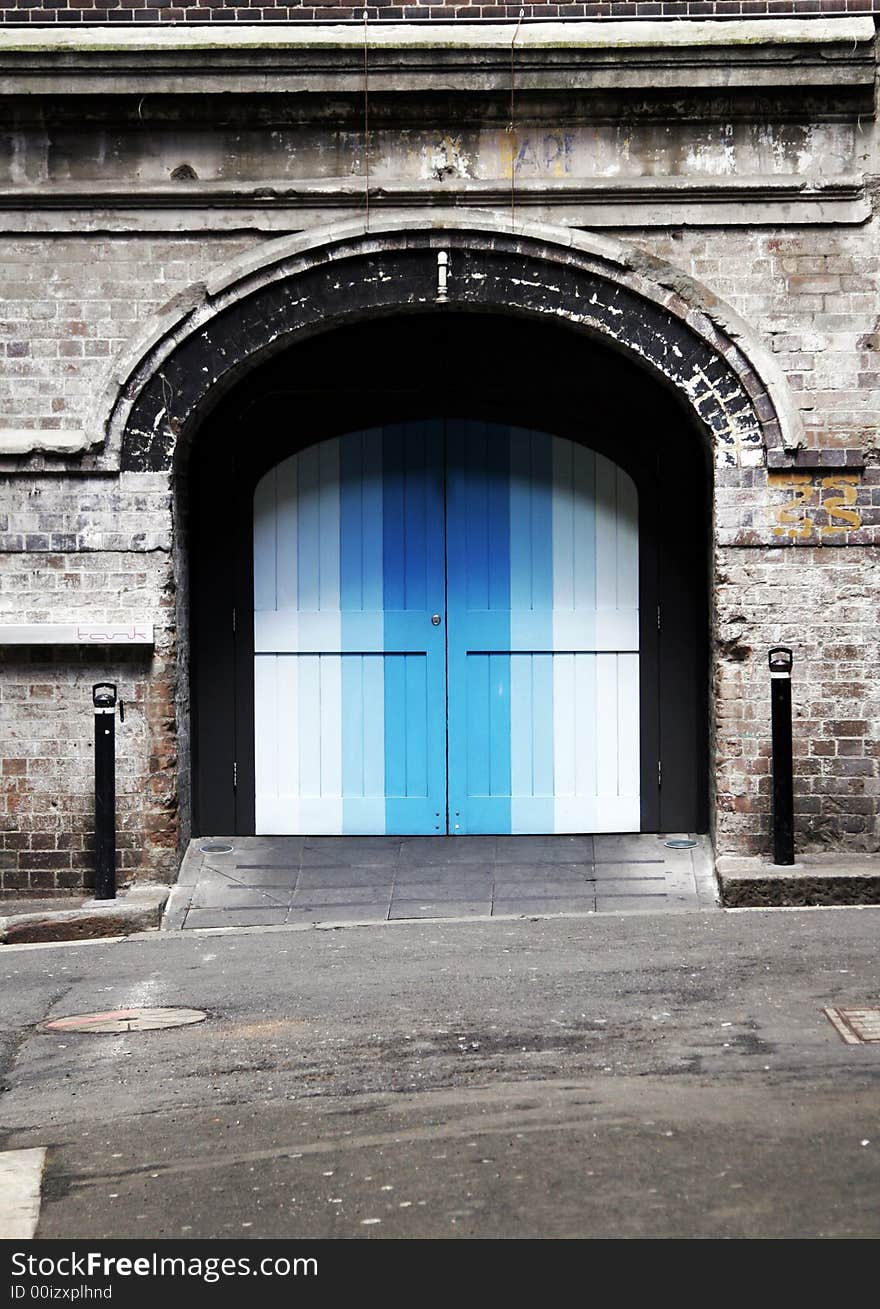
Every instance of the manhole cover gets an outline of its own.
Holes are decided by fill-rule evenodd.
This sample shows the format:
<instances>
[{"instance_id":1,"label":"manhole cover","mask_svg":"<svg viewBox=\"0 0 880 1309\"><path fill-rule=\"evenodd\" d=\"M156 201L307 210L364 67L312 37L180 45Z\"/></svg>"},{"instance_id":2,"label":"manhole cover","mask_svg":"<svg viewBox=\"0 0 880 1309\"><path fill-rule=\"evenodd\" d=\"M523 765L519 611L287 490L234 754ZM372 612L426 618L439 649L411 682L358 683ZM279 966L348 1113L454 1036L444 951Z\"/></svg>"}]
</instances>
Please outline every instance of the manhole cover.
<instances>
[{"instance_id":1,"label":"manhole cover","mask_svg":"<svg viewBox=\"0 0 880 1309\"><path fill-rule=\"evenodd\" d=\"M213 854L229 853L233 851L233 844L228 842L215 840L210 840L202 843L199 847L200 852L204 853Z\"/></svg>"},{"instance_id":2,"label":"manhole cover","mask_svg":"<svg viewBox=\"0 0 880 1309\"><path fill-rule=\"evenodd\" d=\"M688 849L696 847L697 843L694 839L671 839L664 842L666 847L674 849Z\"/></svg>"},{"instance_id":3,"label":"manhole cover","mask_svg":"<svg viewBox=\"0 0 880 1309\"><path fill-rule=\"evenodd\" d=\"M198 1023L206 1020L207 1014L199 1009L160 1007L154 1008L121 1009L100 1013L78 1014L44 1022L37 1025L39 1030L57 1032L120 1033L176 1027Z\"/></svg>"},{"instance_id":4,"label":"manhole cover","mask_svg":"<svg viewBox=\"0 0 880 1309\"><path fill-rule=\"evenodd\" d=\"M850 1044L873 1043L880 1043L880 1008L824 1008L823 1012L835 1027L844 1041Z\"/></svg>"}]
</instances>

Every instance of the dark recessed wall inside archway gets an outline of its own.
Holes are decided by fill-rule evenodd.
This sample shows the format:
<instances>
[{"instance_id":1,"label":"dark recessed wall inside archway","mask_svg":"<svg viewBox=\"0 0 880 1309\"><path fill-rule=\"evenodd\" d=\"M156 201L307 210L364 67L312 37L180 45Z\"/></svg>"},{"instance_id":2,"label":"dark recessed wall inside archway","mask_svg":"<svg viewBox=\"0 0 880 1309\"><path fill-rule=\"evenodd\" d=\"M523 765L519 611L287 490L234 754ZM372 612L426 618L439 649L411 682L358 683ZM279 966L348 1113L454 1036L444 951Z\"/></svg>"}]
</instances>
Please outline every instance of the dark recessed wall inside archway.
<instances>
[{"instance_id":1,"label":"dark recessed wall inside archway","mask_svg":"<svg viewBox=\"0 0 880 1309\"><path fill-rule=\"evenodd\" d=\"M223 400L195 438L187 470L181 470L181 501L189 542L194 834L253 832L252 496L255 484L266 470L303 446L346 431L416 418L473 418L543 430L581 442L611 458L633 476L640 493L642 644L652 651L660 687L643 686L643 830L706 830L708 823L708 668L711 472L707 438L671 391L620 353L564 326L490 314L433 312L372 321L314 336L250 374ZM656 788L656 761L662 763L662 787ZM656 606L660 606L663 624L657 633Z\"/></svg>"}]
</instances>

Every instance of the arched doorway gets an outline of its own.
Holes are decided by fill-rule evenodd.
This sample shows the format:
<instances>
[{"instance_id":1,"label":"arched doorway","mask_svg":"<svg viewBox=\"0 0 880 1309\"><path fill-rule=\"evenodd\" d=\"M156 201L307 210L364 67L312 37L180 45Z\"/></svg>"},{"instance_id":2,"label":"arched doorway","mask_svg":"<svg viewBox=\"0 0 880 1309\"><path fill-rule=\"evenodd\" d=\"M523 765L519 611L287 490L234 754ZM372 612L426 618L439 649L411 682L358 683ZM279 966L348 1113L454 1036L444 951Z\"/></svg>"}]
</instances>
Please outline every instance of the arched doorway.
<instances>
[{"instance_id":1,"label":"arched doorway","mask_svg":"<svg viewBox=\"0 0 880 1309\"><path fill-rule=\"evenodd\" d=\"M243 833L705 830L707 823L709 466L703 439L673 395L619 354L557 326L500 315L429 313L370 322L313 337L244 379L206 423L192 451L188 493L191 552L195 832ZM328 604L293 593L292 576L308 590L320 575L323 530ZM403 607L390 594L405 583L407 567L425 583ZM600 618L596 591L613 580L614 601ZM367 600L371 570L382 604Z\"/></svg>"}]
</instances>

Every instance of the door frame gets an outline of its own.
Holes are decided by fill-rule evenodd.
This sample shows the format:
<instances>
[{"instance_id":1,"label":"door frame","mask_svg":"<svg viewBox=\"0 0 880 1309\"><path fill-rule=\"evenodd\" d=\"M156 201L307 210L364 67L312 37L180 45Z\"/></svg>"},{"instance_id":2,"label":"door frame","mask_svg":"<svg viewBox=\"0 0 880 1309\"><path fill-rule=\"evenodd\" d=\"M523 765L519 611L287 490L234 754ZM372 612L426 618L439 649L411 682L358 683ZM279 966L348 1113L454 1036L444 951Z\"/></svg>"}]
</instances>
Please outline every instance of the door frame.
<instances>
[{"instance_id":1,"label":"door frame","mask_svg":"<svg viewBox=\"0 0 880 1309\"><path fill-rule=\"evenodd\" d=\"M267 441L256 457L239 442L228 441L229 460L209 463L214 476L201 479L190 504L194 541L194 570L203 584L194 588L193 625L193 672L198 690L193 699L196 820L193 830L199 833L254 834L255 828L253 578L253 497L256 484L269 469L314 441L301 441L293 450L289 442ZM640 778L641 831L659 830L660 814L657 762L660 739L660 655L656 614L659 602L659 552L657 546L657 492L643 470L619 464L634 480L639 494ZM223 500L222 481L233 501L233 529L224 548L215 531L205 529L211 505ZM327 431L320 439L340 433ZM611 451L597 451L613 459ZM214 697L213 709L205 702Z\"/></svg>"},{"instance_id":2,"label":"door frame","mask_svg":"<svg viewBox=\"0 0 880 1309\"><path fill-rule=\"evenodd\" d=\"M403 451L409 449L409 442L414 441L416 478L413 488L417 493L422 489L426 496L435 498L426 521L426 541L435 543L429 549L433 564L431 595L425 602L428 606L423 614L412 608L409 601L391 602L390 609L387 602L389 594L393 594L393 577L389 578L387 571L390 559L393 574L402 561L399 551L395 549L385 557L386 593L384 638L375 638L373 626L369 627L368 645L349 646L345 641L345 612L339 612L340 629L332 644L333 650L372 650L374 638L381 642L377 648L389 652L422 653L422 623L427 624L431 609L439 609L440 615L435 614L436 628L442 625L443 631L428 633L426 656L427 660L429 724L428 742L433 741L427 762L429 792L424 802L430 812L417 819L418 825L414 828L415 816L411 811L419 812L420 801L416 798L401 800L399 791L394 785L384 801L386 821L390 824L383 834L400 835L411 833L423 835L454 835L480 832L549 834L567 832L570 828L553 826L553 804L550 810L550 828L543 826L548 820L545 800L534 801L542 815L536 827L522 826L523 806L530 803L527 797L512 789L509 796L471 795L465 779L471 772L472 718L465 702L469 700L465 667L469 660L461 662L470 646L476 642L476 652L484 649L484 642L489 641L489 647L501 654L509 648L511 652L522 649L525 630L521 622L529 616L515 609L514 596L516 581L512 565L503 568L504 579L503 586L510 588L509 614L502 603L489 614L479 609L473 613L466 599L474 561L468 562L468 553L461 550L461 542L468 536L469 526L474 520L473 512L466 509L462 497L470 495L468 479L462 480L464 463L472 458L471 441L476 440L482 453L477 456L476 474L478 487L492 487L497 485L505 505L511 492L510 478L515 466L515 449L523 447L521 438L525 438L529 461L546 459L546 469L540 480L550 477L556 458L555 451L557 442L581 450L589 457L602 460L605 467L617 470L633 488L637 496L638 492L632 480L617 464L583 444L577 445L568 438L532 428L526 429L505 423L455 418L432 418L417 422L397 421L332 437L324 438L324 442L344 442L352 438L356 443L353 450L360 450L360 437L378 438L379 445L385 452L382 462L383 478L391 473L392 484L396 484L395 470L409 469L411 454L403 455ZM252 730L256 747L267 732L274 737L277 707L271 695L266 703L256 701L256 690L266 669L261 663L261 657L268 657L273 650L295 651L301 647L306 655L310 650L325 649L323 635L315 646L310 636L303 637L298 626L292 630L300 634L293 637L284 615L286 611L277 611L272 601L266 606L265 597L261 608L268 610L264 617L272 623L271 630L276 636L276 642L261 642L259 655L250 640L247 644L254 654L249 669L250 677L246 678L243 659L239 666L241 678L249 682L248 710L253 706ZM649 634L647 656L641 640L636 646L626 645L636 654L639 680L638 695L639 718L636 742L640 770L638 794L639 831L644 810L645 782L652 788L656 785L656 772L644 765L642 744L646 734L645 729L654 716L659 699L659 684L656 655ZM306 818L303 828L287 825L293 821L292 813L285 819L270 797L275 788L270 785L265 801L275 816L269 820L257 797L254 827L263 835L282 835L301 832L314 835L331 829L322 826L317 814L336 801L300 798L308 813L314 810L316 827L312 830L308 825L311 819ZM252 582L256 586L257 562L256 498L258 489L266 480L292 461L298 461L308 453L314 477L317 466L324 467L324 457L319 455L323 442L307 444L295 454L286 455L280 463L272 465L254 484L254 491L250 506L243 506L240 521L245 522L248 507L253 528L249 538ZM333 474L332 481L322 480L321 485L331 496L335 496L334 486L340 497L338 529L345 537L352 524L344 509L343 472L346 446L337 446L338 454L331 450L329 457ZM506 507L503 511L505 524L501 539L497 542L491 531L483 532L477 529L478 537L483 539L484 564L500 584L502 579L497 573L497 559L507 557L510 526L506 522ZM274 516L281 511L272 507L261 497L264 514L268 515L260 536L264 543L259 557L265 561L266 541L276 540L276 532L282 521ZM255 748L253 755L249 755L247 768L239 759L237 770L241 782L250 782L251 771L258 772L256 758L259 751ZM334 836L349 834L348 824L350 816L343 821L349 800L343 793L339 800L341 806L339 831L333 831ZM539 634L531 633L539 651L554 648L552 636L547 647L548 632L541 625ZM548 521L540 536L530 539L540 552L543 548L539 542L547 531L544 547L549 548L553 532L552 524ZM250 638L260 628L252 604L248 616L247 632ZM509 728L512 733L516 719L514 699L510 699L503 712L509 719ZM644 590L635 569L629 569L626 573L640 598ZM385 762L387 779L388 760L396 757L388 738L388 723L386 719ZM388 525L397 521L395 512L388 518L389 510L386 500L385 531L387 535ZM630 825L619 828L599 826L588 830L609 830L632 831ZM513 691L514 671L511 663L508 673L511 695ZM502 483L495 482L491 469L496 467L502 476ZM508 638L513 632L517 614L520 620L512 645ZM450 524L451 506L457 506L457 518ZM584 749L591 752L595 747L594 742L583 741ZM350 834L367 835L366 831L358 831L356 820ZM294 483L299 485L306 472L300 472L294 478ZM641 538L641 522L636 518L637 541ZM401 759L407 758L409 749L401 744ZM602 819L603 802L598 800L598 821ZM551 501L542 499L541 503L548 513ZM546 486L548 495L553 495L553 481ZM237 638L237 645L244 644L244 631ZM437 661L442 649L442 677ZM394 613L404 602L406 613ZM416 576L422 576L417 555ZM490 619L492 636L486 628L486 619ZM301 702L300 711L307 713L307 705ZM360 632L357 641L365 639L362 626ZM478 491L477 501L482 504L483 494ZM392 618L392 628L389 635L388 619ZM633 742L634 737L628 734L623 738ZM608 798L607 804L612 807L615 800ZM513 759L512 739L508 744ZM390 693L386 675L386 696ZM335 697L331 694L330 705L335 704ZM266 755L262 753L263 765L266 766ZM502 824L498 826L484 825L496 822ZM637 557L639 563L642 552L640 548ZM596 649L606 649L600 642ZM406 628L399 627L402 618ZM617 741L615 750L620 748L621 742ZM496 503L496 510L501 512L501 506ZM391 721L400 721L395 714ZM505 810L507 814L506 822L502 815ZM405 571L409 572L409 564L405 564ZM500 813L491 817L497 808ZM355 491L355 502L360 499ZM392 726L392 737L397 730ZM272 568L278 568L277 559ZM599 760L600 775L603 766ZM559 805L555 806L557 819ZM277 542L270 550L277 549ZM418 619L413 627L412 619ZM478 627L472 629L474 621ZM650 801L651 789L647 793Z\"/></svg>"},{"instance_id":3,"label":"door frame","mask_svg":"<svg viewBox=\"0 0 880 1309\"><path fill-rule=\"evenodd\" d=\"M193 834L253 834L254 806L252 502L254 486L265 471L307 444L348 431L426 418L477 418L529 428L579 441L611 459L632 476L639 493L640 529L641 802L643 831L707 831L709 817L709 610L711 470L698 434L676 401L648 378L642 434L633 428L634 440L621 439L609 405L598 400L588 440L582 413L539 397L511 397L497 389L451 396L443 406L427 400L423 389L395 392L385 383L374 390L356 385L338 393L292 386L288 364L271 376L256 374L217 408L195 444L180 497L189 547L190 701L192 720ZM600 360L609 395L615 393L618 356ZM658 632L657 614L662 605L663 625ZM658 789L658 765L662 767L663 787Z\"/></svg>"}]
</instances>

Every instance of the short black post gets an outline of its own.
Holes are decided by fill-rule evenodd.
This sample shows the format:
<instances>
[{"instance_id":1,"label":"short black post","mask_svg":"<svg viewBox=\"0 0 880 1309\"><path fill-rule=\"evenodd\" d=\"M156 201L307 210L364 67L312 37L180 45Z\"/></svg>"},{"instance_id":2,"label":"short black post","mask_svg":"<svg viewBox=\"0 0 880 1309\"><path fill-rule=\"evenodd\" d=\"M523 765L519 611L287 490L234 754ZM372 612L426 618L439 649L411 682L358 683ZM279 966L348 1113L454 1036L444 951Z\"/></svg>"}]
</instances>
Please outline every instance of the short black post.
<instances>
[{"instance_id":1,"label":"short black post","mask_svg":"<svg viewBox=\"0 0 880 1309\"><path fill-rule=\"evenodd\" d=\"M98 683L93 685L95 777L95 900L115 899L116 895L115 736L115 715L117 700L117 687L111 683ZM120 700L120 719L125 711Z\"/></svg>"},{"instance_id":2,"label":"short black post","mask_svg":"<svg viewBox=\"0 0 880 1309\"><path fill-rule=\"evenodd\" d=\"M793 766L792 732L791 672L793 660L792 649L777 645L769 650L769 660L771 683L772 756L773 782L772 793L774 863L778 865L794 865Z\"/></svg>"}]
</instances>

